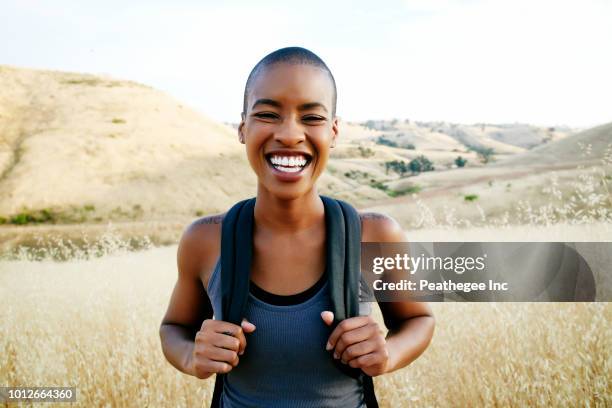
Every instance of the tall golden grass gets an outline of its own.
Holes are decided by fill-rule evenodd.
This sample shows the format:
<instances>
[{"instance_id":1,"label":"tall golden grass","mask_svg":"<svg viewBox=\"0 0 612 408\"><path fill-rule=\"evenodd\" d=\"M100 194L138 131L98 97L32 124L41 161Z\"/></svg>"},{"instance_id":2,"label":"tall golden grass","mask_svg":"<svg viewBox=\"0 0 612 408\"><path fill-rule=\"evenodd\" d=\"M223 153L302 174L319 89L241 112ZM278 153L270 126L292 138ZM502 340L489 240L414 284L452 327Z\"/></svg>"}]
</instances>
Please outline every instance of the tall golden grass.
<instances>
[{"instance_id":1,"label":"tall golden grass","mask_svg":"<svg viewBox=\"0 0 612 408\"><path fill-rule=\"evenodd\" d=\"M77 406L123 406L128 407L207 406L211 398L213 379L199 380L182 374L169 365L161 352L158 329L176 277L176 247L147 247L139 252L132 252L120 240L109 238L104 243L102 257L98 251L75 251L69 261L57 262L57 253L44 257L23 252L18 257L0 262L0 386L77 386ZM477 303L432 303L437 322L436 332L429 348L418 360L401 370L374 379L382 407L484 406L612 406L612 395L610 385L612 333L612 306L608 303ZM379 310L375 309L376 316L382 324Z\"/></svg>"}]
</instances>

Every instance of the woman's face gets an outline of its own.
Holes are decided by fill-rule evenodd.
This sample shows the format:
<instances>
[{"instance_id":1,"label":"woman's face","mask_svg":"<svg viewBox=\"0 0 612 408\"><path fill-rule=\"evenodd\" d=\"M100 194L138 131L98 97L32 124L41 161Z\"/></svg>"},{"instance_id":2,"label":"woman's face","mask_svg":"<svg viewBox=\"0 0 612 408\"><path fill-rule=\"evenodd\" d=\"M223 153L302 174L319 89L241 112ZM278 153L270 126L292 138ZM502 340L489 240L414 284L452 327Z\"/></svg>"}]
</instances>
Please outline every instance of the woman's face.
<instances>
[{"instance_id":1,"label":"woman's face","mask_svg":"<svg viewBox=\"0 0 612 408\"><path fill-rule=\"evenodd\" d=\"M338 131L337 119L332 114L333 85L327 73L322 69L308 65L298 64L278 63L267 67L254 78L247 96L247 107L239 127L240 141L245 144L249 162L258 177L259 191L264 190L281 199L295 199L310 191L327 164L330 148L334 146Z\"/></svg>"}]
</instances>

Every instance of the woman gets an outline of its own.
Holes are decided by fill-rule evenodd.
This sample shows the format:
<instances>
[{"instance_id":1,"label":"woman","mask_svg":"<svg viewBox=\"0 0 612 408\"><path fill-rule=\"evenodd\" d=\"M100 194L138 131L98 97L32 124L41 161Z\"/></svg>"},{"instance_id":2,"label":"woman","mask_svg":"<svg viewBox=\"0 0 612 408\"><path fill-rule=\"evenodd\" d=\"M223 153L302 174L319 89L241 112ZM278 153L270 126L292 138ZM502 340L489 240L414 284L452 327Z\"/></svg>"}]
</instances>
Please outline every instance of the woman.
<instances>
[{"instance_id":1,"label":"woman","mask_svg":"<svg viewBox=\"0 0 612 408\"><path fill-rule=\"evenodd\" d=\"M249 161L258 178L257 195L254 210L253 255L251 267L251 288L246 315L241 325L211 319L211 304L217 317L220 307L220 248L223 214L205 217L191 224L182 235L178 251L178 279L160 330L163 351L169 362L182 372L203 379L218 373L226 374L220 404L225 407L244 406L363 407L365 402L361 382L337 369L329 357L329 351L338 360L373 377L400 369L416 359L427 347L433 334L434 319L427 303L407 302L379 303L389 333L385 337L377 322L369 314L345 319L332 330L333 315L330 311L329 292L325 278L326 238L324 205L316 189L316 181L324 170L338 135L338 120L336 116L336 86L331 72L321 59L305 48L291 47L278 50L261 59L249 76L245 89L242 119L238 129L239 141L245 145ZM361 213L362 242L406 242L402 228L390 217L374 213Z\"/></svg>"}]
</instances>

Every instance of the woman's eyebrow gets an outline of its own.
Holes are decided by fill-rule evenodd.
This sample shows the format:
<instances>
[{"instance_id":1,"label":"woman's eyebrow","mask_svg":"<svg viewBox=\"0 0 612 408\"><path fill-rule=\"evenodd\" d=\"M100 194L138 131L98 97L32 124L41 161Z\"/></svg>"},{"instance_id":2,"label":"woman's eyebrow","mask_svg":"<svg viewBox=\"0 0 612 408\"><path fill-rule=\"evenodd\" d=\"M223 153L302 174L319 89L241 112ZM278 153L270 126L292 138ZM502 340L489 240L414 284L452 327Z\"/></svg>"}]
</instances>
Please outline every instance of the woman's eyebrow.
<instances>
[{"instance_id":1,"label":"woman's eyebrow","mask_svg":"<svg viewBox=\"0 0 612 408\"><path fill-rule=\"evenodd\" d=\"M268 105L273 106L278 108L282 107L281 103L277 101L270 99L262 98L257 100L256 100L251 109L254 109L256 106L261 105Z\"/></svg>"},{"instance_id":2,"label":"woman's eyebrow","mask_svg":"<svg viewBox=\"0 0 612 408\"><path fill-rule=\"evenodd\" d=\"M307 110L319 107L323 109L326 112L328 112L327 108L322 103L316 102L309 102L311 103L306 103L299 106L298 109L299 110Z\"/></svg>"}]
</instances>

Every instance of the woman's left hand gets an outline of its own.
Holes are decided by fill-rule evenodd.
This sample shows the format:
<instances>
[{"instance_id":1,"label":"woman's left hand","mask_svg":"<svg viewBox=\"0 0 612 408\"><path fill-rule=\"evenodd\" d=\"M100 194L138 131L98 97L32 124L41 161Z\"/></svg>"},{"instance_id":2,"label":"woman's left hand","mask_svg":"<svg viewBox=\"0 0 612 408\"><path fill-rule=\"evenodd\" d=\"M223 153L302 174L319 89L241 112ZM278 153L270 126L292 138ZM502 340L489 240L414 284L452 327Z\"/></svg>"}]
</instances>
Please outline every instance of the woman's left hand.
<instances>
[{"instance_id":1,"label":"woman's left hand","mask_svg":"<svg viewBox=\"0 0 612 408\"><path fill-rule=\"evenodd\" d=\"M384 335L377 322L373 320L370 316L358 316L341 321L333 331L328 340L326 347L327 351L334 349L334 358L339 358L342 362L354 368L359 368L368 375L373 377L386 373L389 362L389 353ZM325 311L321 313L321 317L327 325L332 325L334 314L329 311Z\"/></svg>"}]
</instances>

